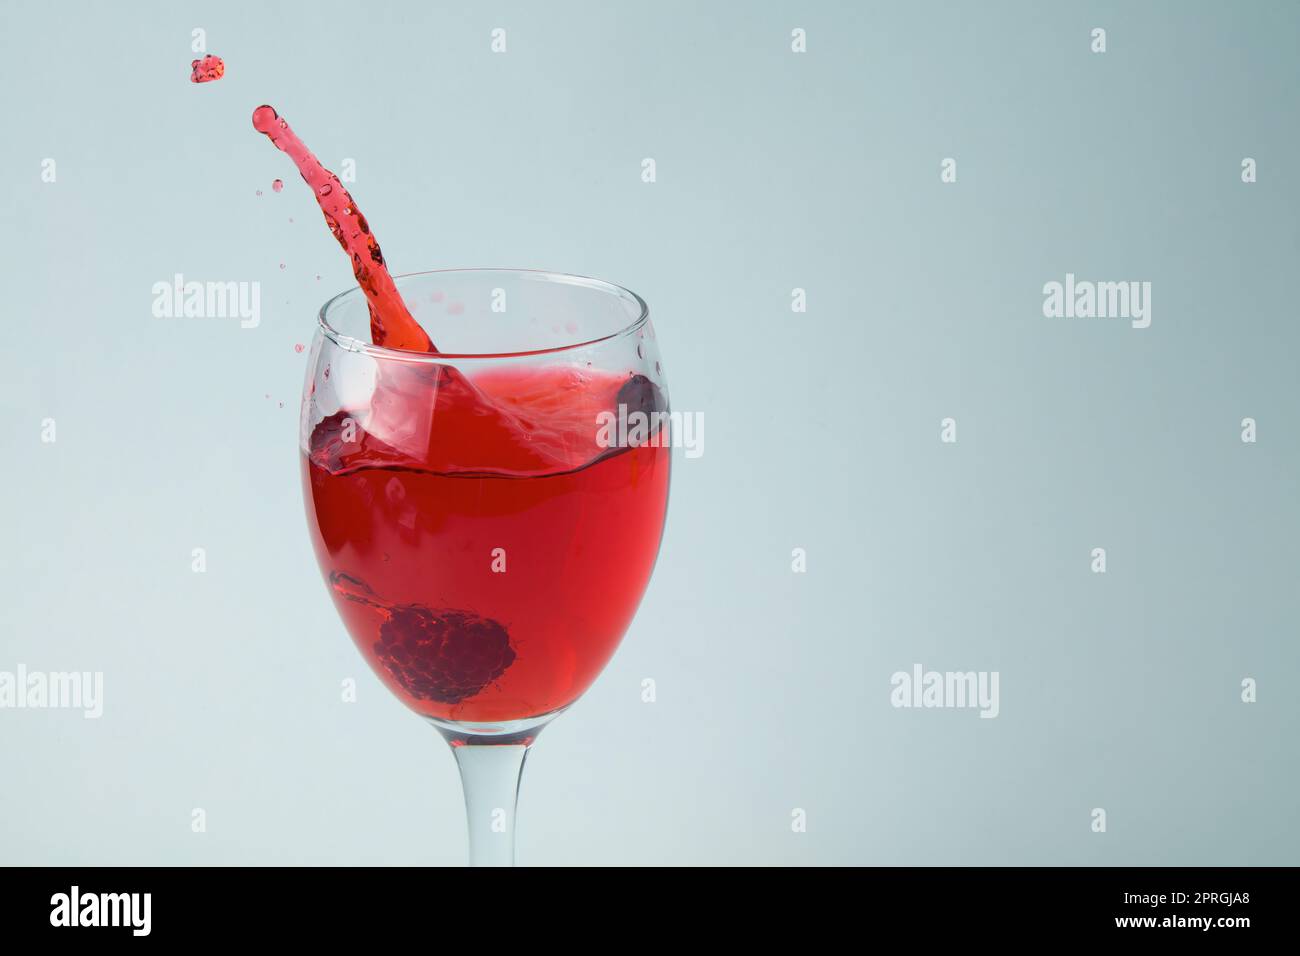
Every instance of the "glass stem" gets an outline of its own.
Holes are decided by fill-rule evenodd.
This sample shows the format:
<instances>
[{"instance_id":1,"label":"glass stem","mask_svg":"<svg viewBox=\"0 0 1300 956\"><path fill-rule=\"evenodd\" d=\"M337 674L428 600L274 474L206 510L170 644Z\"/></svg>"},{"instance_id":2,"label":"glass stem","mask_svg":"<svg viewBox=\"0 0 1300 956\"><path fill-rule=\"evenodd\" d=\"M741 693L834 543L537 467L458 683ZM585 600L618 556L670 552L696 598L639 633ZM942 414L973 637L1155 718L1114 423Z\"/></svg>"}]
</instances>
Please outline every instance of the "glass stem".
<instances>
[{"instance_id":1,"label":"glass stem","mask_svg":"<svg viewBox=\"0 0 1300 956\"><path fill-rule=\"evenodd\" d=\"M450 740L463 783L468 825L470 866L514 866L516 808L521 775L531 742L465 742Z\"/></svg>"}]
</instances>

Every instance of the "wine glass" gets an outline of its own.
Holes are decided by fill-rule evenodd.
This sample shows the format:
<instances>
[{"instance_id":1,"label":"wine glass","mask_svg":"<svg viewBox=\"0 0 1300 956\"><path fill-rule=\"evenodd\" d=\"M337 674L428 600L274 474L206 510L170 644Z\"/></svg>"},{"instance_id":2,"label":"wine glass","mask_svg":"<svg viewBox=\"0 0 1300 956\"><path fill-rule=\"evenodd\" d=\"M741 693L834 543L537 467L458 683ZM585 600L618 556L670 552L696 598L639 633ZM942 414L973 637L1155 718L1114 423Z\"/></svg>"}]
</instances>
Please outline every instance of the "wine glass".
<instances>
[{"instance_id":1,"label":"wine glass","mask_svg":"<svg viewBox=\"0 0 1300 956\"><path fill-rule=\"evenodd\" d=\"M465 791L471 865L513 865L516 798L523 763L540 730L584 693L611 657L636 611L655 564L666 514L670 468L667 391L646 303L626 289L588 278L523 270L475 269L428 272L396 278L403 301L440 349L437 354L395 350L369 345L367 301L356 287L324 305L310 355L299 424L304 497L315 554L335 605L362 655L393 694L436 727L453 748Z\"/></svg>"}]
</instances>

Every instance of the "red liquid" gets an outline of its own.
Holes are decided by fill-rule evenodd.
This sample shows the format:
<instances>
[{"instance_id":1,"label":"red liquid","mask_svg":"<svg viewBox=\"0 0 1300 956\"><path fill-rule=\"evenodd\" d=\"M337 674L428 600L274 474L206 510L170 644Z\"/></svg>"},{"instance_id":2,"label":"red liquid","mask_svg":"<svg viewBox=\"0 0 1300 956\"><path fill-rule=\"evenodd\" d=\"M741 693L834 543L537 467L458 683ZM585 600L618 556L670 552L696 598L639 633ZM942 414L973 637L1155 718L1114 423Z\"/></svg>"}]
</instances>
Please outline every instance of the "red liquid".
<instances>
[{"instance_id":1,"label":"red liquid","mask_svg":"<svg viewBox=\"0 0 1300 956\"><path fill-rule=\"evenodd\" d=\"M368 223L339 179L323 166L272 107L263 104L253 112L253 125L293 160L303 178L310 186L332 233L351 259L354 274L369 303L372 340L374 344L390 348L424 352L436 351L431 341L406 308L387 269L380 247L371 232Z\"/></svg>"},{"instance_id":2,"label":"red liquid","mask_svg":"<svg viewBox=\"0 0 1300 956\"><path fill-rule=\"evenodd\" d=\"M314 425L304 463L304 486L314 547L344 622L374 670L406 705L425 715L468 722L494 722L538 716L569 705L586 690L612 655L637 608L655 562L665 516L671 462L666 441L610 450L597 445L596 413L622 404L647 409L663 407L657 389L641 376L581 373L571 368L497 369L469 378L445 366L392 364L366 407L343 410Z\"/></svg>"},{"instance_id":3,"label":"red liquid","mask_svg":"<svg viewBox=\"0 0 1300 956\"><path fill-rule=\"evenodd\" d=\"M223 61L220 57L213 55L207 55L199 59L192 60L192 70L191 81L195 83L203 83L218 80L224 75L225 66Z\"/></svg>"},{"instance_id":4,"label":"red liquid","mask_svg":"<svg viewBox=\"0 0 1300 956\"><path fill-rule=\"evenodd\" d=\"M645 376L584 372L567 367L494 369L471 377L454 367L425 362L387 362L379 370L368 402L314 421L302 466L313 546L341 616L372 668L407 706L427 716L478 724L536 717L561 709L583 694L612 655L639 603L657 555L666 507L670 465L668 446L656 437L638 447L610 449L598 445L598 414L619 408L662 411L661 393ZM406 309L367 222L338 178L326 170L271 107L262 105L253 114L253 126L291 157L316 198L329 227L352 261L355 276L369 303L372 340L376 345L428 353L437 350Z\"/></svg>"}]
</instances>

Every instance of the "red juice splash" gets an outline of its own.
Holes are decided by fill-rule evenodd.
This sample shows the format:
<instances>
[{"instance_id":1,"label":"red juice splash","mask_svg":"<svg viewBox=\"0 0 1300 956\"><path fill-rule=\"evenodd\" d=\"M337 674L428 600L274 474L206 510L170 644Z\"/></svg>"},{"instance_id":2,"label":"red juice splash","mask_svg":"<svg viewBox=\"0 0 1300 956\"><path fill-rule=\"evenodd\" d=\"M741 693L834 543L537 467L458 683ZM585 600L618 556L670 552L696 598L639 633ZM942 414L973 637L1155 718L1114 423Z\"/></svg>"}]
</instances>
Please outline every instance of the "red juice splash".
<instances>
[{"instance_id":1,"label":"red juice splash","mask_svg":"<svg viewBox=\"0 0 1300 956\"><path fill-rule=\"evenodd\" d=\"M225 66L223 61L220 57L213 55L207 55L199 59L192 60L192 70L191 81L195 83L205 83L221 79L224 74Z\"/></svg>"},{"instance_id":2,"label":"red juice splash","mask_svg":"<svg viewBox=\"0 0 1300 956\"><path fill-rule=\"evenodd\" d=\"M380 247L371 232L368 223L337 176L324 167L272 107L263 104L253 112L253 126L293 160L303 178L309 185L332 233L351 259L354 274L369 303L372 342L378 346L422 352L437 352L428 336L407 310L386 267Z\"/></svg>"}]
</instances>

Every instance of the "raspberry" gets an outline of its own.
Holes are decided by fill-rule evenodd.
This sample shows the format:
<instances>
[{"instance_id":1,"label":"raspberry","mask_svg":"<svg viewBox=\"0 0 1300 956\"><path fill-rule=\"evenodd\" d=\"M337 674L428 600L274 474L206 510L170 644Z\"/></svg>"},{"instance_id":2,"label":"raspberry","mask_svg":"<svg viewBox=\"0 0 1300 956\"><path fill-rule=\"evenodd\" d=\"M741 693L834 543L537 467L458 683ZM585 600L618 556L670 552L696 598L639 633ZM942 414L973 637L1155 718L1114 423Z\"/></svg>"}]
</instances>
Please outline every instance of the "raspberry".
<instances>
[{"instance_id":1,"label":"raspberry","mask_svg":"<svg viewBox=\"0 0 1300 956\"><path fill-rule=\"evenodd\" d=\"M309 454L312 462L332 475L338 475L363 466L410 465L410 457L362 428L355 414L346 410L341 410L320 421L312 430L309 441Z\"/></svg>"},{"instance_id":2,"label":"raspberry","mask_svg":"<svg viewBox=\"0 0 1300 956\"><path fill-rule=\"evenodd\" d=\"M192 60L192 70L191 81L195 83L204 83L219 80L224 74L225 66L223 61L220 57L213 55L207 55L199 59Z\"/></svg>"},{"instance_id":3,"label":"raspberry","mask_svg":"<svg viewBox=\"0 0 1300 956\"><path fill-rule=\"evenodd\" d=\"M449 609L432 610L422 605L411 604L388 608L389 616L380 627L380 640L373 645L374 654L403 689L414 698L448 704L456 704L476 695L505 672L516 658L506 627L495 621L467 611Z\"/></svg>"},{"instance_id":4,"label":"raspberry","mask_svg":"<svg viewBox=\"0 0 1300 956\"><path fill-rule=\"evenodd\" d=\"M637 411L649 416L656 412L667 411L662 391L646 375L636 374L627 379L618 391L615 404L625 406L628 416Z\"/></svg>"},{"instance_id":5,"label":"raspberry","mask_svg":"<svg viewBox=\"0 0 1300 956\"><path fill-rule=\"evenodd\" d=\"M339 411L323 419L311 430L309 452L311 460L320 467L331 473L336 473L344 469L346 456L350 451L355 452L364 436L359 426L347 412ZM351 442L344 441L345 437L352 438ZM349 435L343 435L346 427ZM346 424L352 422L351 428Z\"/></svg>"}]
</instances>

